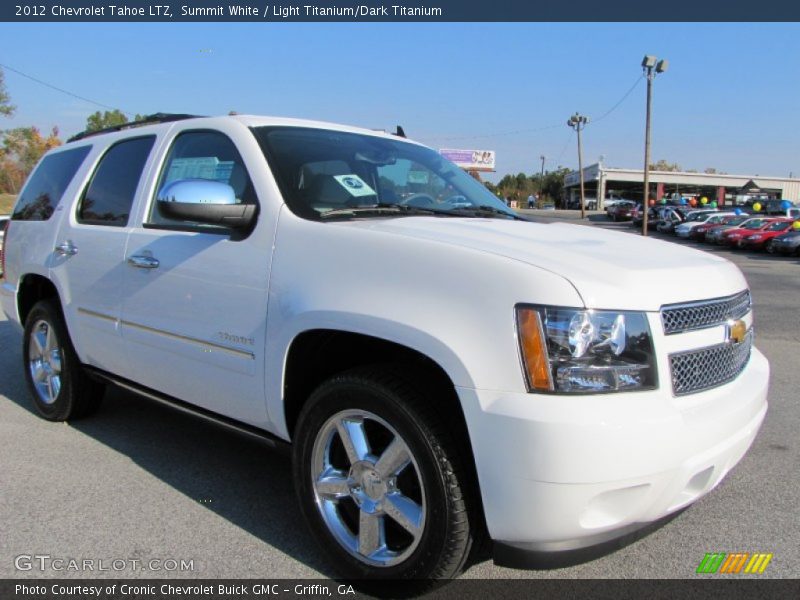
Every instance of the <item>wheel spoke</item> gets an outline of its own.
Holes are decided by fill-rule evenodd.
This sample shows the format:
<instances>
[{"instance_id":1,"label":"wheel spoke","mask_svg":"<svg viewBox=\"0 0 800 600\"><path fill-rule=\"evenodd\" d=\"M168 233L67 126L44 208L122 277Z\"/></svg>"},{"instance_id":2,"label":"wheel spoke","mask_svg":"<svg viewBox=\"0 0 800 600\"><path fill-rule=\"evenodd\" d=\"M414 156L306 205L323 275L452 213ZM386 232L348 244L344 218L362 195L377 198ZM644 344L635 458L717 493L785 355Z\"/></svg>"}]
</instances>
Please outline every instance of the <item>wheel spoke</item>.
<instances>
[{"instance_id":1,"label":"wheel spoke","mask_svg":"<svg viewBox=\"0 0 800 600\"><path fill-rule=\"evenodd\" d=\"M46 344L46 337L42 335L41 330L36 330L31 336L31 341L33 345L38 358L44 355L44 348Z\"/></svg>"},{"instance_id":2,"label":"wheel spoke","mask_svg":"<svg viewBox=\"0 0 800 600\"><path fill-rule=\"evenodd\" d=\"M423 509L415 502L401 493L397 492L386 495L384 506L384 512L388 515L407 531L417 538L421 535L422 524L423 520Z\"/></svg>"},{"instance_id":3,"label":"wheel spoke","mask_svg":"<svg viewBox=\"0 0 800 600\"><path fill-rule=\"evenodd\" d=\"M410 453L408 448L401 438L395 437L376 463L375 467L379 474L384 478L398 475L410 462Z\"/></svg>"},{"instance_id":4,"label":"wheel spoke","mask_svg":"<svg viewBox=\"0 0 800 600\"><path fill-rule=\"evenodd\" d=\"M320 496L326 497L332 499L337 499L349 495L349 491L348 481L346 475L339 471L333 470L328 470L321 475L315 482L315 489Z\"/></svg>"},{"instance_id":5,"label":"wheel spoke","mask_svg":"<svg viewBox=\"0 0 800 600\"><path fill-rule=\"evenodd\" d=\"M45 351L48 355L54 348L55 341L55 336L52 330L52 327L46 326L45 347Z\"/></svg>"},{"instance_id":6,"label":"wheel spoke","mask_svg":"<svg viewBox=\"0 0 800 600\"><path fill-rule=\"evenodd\" d=\"M50 352L49 358L49 362L51 367L55 373L60 374L61 370L61 358L59 349L55 349Z\"/></svg>"},{"instance_id":7,"label":"wheel spoke","mask_svg":"<svg viewBox=\"0 0 800 600\"><path fill-rule=\"evenodd\" d=\"M51 403L54 401L57 395L53 389L52 376L47 376L45 381L47 393L49 399Z\"/></svg>"},{"instance_id":8,"label":"wheel spoke","mask_svg":"<svg viewBox=\"0 0 800 600\"><path fill-rule=\"evenodd\" d=\"M50 387L53 393L53 400L57 397L60 391L61 386L60 382L60 378L57 374L50 377Z\"/></svg>"},{"instance_id":9,"label":"wheel spoke","mask_svg":"<svg viewBox=\"0 0 800 600\"><path fill-rule=\"evenodd\" d=\"M32 373L32 377L34 381L39 382L43 382L45 378L45 371L41 360L35 360L30 362L33 368Z\"/></svg>"},{"instance_id":10,"label":"wheel spoke","mask_svg":"<svg viewBox=\"0 0 800 600\"><path fill-rule=\"evenodd\" d=\"M384 517L378 515L367 513L361 510L359 521L358 546L358 552L365 556L370 556L384 546Z\"/></svg>"},{"instance_id":11,"label":"wheel spoke","mask_svg":"<svg viewBox=\"0 0 800 600\"><path fill-rule=\"evenodd\" d=\"M366 458L370 451L369 445L364 427L363 419L359 421L343 419L336 422L336 427L351 465Z\"/></svg>"}]
</instances>

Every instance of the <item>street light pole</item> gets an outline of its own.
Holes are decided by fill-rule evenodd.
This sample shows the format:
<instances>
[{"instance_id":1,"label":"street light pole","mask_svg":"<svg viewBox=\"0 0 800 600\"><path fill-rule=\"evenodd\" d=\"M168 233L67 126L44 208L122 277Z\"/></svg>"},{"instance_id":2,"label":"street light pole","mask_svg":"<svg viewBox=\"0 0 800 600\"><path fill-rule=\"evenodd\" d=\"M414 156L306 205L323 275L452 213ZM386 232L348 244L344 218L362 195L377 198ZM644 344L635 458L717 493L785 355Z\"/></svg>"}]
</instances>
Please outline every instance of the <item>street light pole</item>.
<instances>
[{"instance_id":1,"label":"street light pole","mask_svg":"<svg viewBox=\"0 0 800 600\"><path fill-rule=\"evenodd\" d=\"M540 201L539 205L541 206L544 199L544 172L546 156L541 154L540 158L541 162L541 169L540 184L539 197Z\"/></svg>"},{"instance_id":2,"label":"street light pole","mask_svg":"<svg viewBox=\"0 0 800 600\"><path fill-rule=\"evenodd\" d=\"M651 134L651 115L652 93L652 84L656 74L666 71L668 66L668 61L663 59L659 60L654 56L650 55L646 55L642 62L642 67L646 77L647 81L646 118L645 141L644 176L644 193L642 211L643 209L642 235L647 237L648 227L649 205L649 177Z\"/></svg>"},{"instance_id":3,"label":"street light pole","mask_svg":"<svg viewBox=\"0 0 800 600\"><path fill-rule=\"evenodd\" d=\"M589 121L589 118L576 112L567 122L567 125L577 131L578 151L579 178L580 184L580 193L581 219L585 218L585 197L584 180L582 164L582 143L581 132Z\"/></svg>"}]
</instances>

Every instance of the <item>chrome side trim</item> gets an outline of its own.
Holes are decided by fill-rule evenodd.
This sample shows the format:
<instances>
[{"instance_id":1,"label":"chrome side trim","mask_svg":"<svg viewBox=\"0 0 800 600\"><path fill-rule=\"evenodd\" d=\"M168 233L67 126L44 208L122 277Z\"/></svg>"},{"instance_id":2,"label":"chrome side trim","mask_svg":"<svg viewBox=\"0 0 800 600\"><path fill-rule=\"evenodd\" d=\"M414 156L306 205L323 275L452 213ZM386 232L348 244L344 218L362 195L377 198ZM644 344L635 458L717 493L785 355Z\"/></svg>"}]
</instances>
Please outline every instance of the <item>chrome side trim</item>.
<instances>
[{"instance_id":1,"label":"chrome side trim","mask_svg":"<svg viewBox=\"0 0 800 600\"><path fill-rule=\"evenodd\" d=\"M255 353L228 346L187 336L164 330L151 327L125 320L119 320L112 316L84 308L78 307L78 312L85 315L131 327L139 330L169 338L178 340L200 346L208 351L215 350L225 352L241 358L255 360Z\"/></svg>"},{"instance_id":2,"label":"chrome side trim","mask_svg":"<svg viewBox=\"0 0 800 600\"><path fill-rule=\"evenodd\" d=\"M197 345L209 351L212 349L229 353L240 358L255 360L255 354L250 352L227 346L160 329L155 328L125 320L120 320L122 325L131 327L139 330L169 338L178 340Z\"/></svg>"},{"instance_id":3,"label":"chrome side trim","mask_svg":"<svg viewBox=\"0 0 800 600\"><path fill-rule=\"evenodd\" d=\"M117 320L115 317L102 313L79 307L77 310L78 313L108 321L115 322L116 324Z\"/></svg>"}]
</instances>

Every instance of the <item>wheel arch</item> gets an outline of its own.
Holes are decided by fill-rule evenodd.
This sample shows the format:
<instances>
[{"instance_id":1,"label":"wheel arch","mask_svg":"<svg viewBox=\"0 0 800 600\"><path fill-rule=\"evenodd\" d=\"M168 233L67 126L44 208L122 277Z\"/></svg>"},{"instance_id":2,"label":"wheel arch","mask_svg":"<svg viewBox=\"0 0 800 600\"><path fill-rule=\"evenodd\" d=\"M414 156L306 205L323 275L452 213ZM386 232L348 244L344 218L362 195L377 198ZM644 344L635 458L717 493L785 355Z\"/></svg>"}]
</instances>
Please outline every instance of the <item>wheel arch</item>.
<instances>
[{"instance_id":1,"label":"wheel arch","mask_svg":"<svg viewBox=\"0 0 800 600\"><path fill-rule=\"evenodd\" d=\"M286 430L291 437L303 404L314 389L331 376L358 367L381 364L400 364L406 366L422 387L429 386L441 400L440 413L447 409L453 409L463 423L466 431L466 423L453 378L438 360L411 346L362 333L336 329L318 328L303 331L296 335L288 347L283 368L283 414Z\"/></svg>"},{"instance_id":2,"label":"wheel arch","mask_svg":"<svg viewBox=\"0 0 800 600\"><path fill-rule=\"evenodd\" d=\"M20 322L24 327L28 314L38 301L52 299L61 307L61 300L57 289L54 283L46 277L39 274L31 273L20 277L17 288L17 311Z\"/></svg>"}]
</instances>

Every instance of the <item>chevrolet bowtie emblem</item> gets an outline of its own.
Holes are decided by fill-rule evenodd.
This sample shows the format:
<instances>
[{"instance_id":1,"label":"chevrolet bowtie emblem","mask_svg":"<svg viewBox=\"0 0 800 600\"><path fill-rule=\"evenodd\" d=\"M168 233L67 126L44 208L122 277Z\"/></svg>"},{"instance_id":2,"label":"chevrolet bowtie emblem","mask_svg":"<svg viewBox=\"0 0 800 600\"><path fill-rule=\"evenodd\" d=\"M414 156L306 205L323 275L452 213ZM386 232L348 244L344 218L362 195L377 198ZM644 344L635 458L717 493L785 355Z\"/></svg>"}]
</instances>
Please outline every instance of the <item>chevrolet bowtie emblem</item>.
<instances>
[{"instance_id":1,"label":"chevrolet bowtie emblem","mask_svg":"<svg viewBox=\"0 0 800 600\"><path fill-rule=\"evenodd\" d=\"M737 344L742 342L746 335L747 330L745 322L741 320L729 320L726 324L726 341Z\"/></svg>"}]
</instances>

